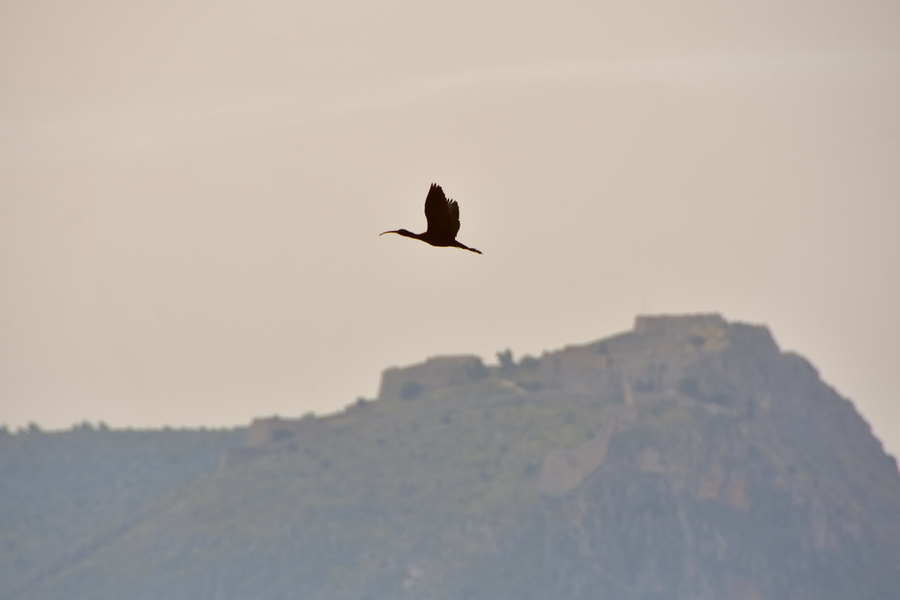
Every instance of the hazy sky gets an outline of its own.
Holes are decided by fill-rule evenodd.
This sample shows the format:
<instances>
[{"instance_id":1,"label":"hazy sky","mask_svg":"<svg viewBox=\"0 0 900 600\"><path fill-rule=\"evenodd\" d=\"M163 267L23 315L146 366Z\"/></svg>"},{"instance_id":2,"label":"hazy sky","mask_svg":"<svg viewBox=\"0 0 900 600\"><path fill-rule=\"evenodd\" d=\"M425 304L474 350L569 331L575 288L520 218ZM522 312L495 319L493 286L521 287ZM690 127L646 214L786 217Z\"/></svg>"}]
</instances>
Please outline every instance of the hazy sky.
<instances>
[{"instance_id":1,"label":"hazy sky","mask_svg":"<svg viewBox=\"0 0 900 600\"><path fill-rule=\"evenodd\" d=\"M245 424L255 416L330 412L377 392L381 369L440 354L477 353L492 363L498 350L535 354L628 330L636 313L720 312L728 319L767 324L782 347L804 354L840 393L852 398L891 453L900 454L900 406L897 399L900 321L900 4L884 2L671 2L251 2L247 1L63 2L7 0L0 5L0 423L61 428L85 419L137 427ZM388 229L424 230L423 199L433 181L461 204L462 242L483 250L484 256L377 234Z\"/></svg>"}]
</instances>

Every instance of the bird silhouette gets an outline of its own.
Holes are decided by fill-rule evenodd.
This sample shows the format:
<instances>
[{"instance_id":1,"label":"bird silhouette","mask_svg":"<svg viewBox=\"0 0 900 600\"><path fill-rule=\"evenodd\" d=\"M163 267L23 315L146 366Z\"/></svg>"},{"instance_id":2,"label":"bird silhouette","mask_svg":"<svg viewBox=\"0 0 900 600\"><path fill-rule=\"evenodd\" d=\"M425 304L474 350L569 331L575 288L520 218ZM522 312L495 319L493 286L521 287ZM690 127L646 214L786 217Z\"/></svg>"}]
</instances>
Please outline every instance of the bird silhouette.
<instances>
[{"instance_id":1,"label":"bird silhouette","mask_svg":"<svg viewBox=\"0 0 900 600\"><path fill-rule=\"evenodd\" d=\"M386 231L379 235L394 233L407 237L417 239L433 246L442 247L457 247L481 254L481 251L466 246L455 239L460 228L459 207L456 201L447 199L441 187L432 183L425 201L425 214L427 222L427 229L424 233L416 234L404 229Z\"/></svg>"}]
</instances>

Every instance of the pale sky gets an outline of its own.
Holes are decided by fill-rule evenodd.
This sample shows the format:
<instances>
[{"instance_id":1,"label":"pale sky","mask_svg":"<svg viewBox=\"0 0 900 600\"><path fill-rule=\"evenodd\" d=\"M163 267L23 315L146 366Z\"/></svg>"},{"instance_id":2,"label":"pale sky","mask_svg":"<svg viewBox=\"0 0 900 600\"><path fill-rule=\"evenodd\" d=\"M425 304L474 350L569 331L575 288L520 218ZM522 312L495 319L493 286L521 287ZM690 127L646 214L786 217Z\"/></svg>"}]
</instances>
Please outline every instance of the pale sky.
<instances>
[{"instance_id":1,"label":"pale sky","mask_svg":"<svg viewBox=\"0 0 900 600\"><path fill-rule=\"evenodd\" d=\"M896 2L685 2L540 3L518 2L251 2L245 1L61 2L13 0L0 3L0 423L65 428L85 419L118 427L233 426L259 416L334 412L362 397L375 397L382 369L442 354L475 353L492 363L499 349L534 355L629 330L637 313L720 312L728 319L768 325L782 348L804 354L842 395L851 398L891 453L900 455L900 407L897 402L900 326L900 9ZM378 233L390 229L424 230L423 201L432 181L461 204L461 242L483 250L483 256Z\"/></svg>"}]
</instances>

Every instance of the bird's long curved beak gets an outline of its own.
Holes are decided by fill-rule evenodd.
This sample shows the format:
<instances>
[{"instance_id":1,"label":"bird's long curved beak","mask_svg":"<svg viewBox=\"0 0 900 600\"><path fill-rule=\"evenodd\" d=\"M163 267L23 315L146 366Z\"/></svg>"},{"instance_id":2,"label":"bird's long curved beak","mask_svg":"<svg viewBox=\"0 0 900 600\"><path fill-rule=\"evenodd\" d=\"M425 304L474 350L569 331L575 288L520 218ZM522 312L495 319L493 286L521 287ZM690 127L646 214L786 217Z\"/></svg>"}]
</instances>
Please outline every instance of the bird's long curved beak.
<instances>
[{"instance_id":1,"label":"bird's long curved beak","mask_svg":"<svg viewBox=\"0 0 900 600\"><path fill-rule=\"evenodd\" d=\"M398 233L398 230L393 230L389 231L386 231L378 235L381 236L387 233Z\"/></svg>"}]
</instances>

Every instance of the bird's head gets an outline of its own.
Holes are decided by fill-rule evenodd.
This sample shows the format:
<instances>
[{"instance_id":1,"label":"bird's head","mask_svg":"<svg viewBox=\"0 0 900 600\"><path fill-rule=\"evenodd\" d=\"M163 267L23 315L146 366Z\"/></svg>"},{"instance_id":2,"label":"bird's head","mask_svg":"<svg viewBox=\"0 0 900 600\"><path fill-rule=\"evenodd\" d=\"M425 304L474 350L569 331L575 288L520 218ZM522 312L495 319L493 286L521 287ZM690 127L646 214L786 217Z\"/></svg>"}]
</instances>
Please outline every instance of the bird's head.
<instances>
[{"instance_id":1,"label":"bird's head","mask_svg":"<svg viewBox=\"0 0 900 600\"><path fill-rule=\"evenodd\" d=\"M393 230L384 232L379 235L384 235L388 233L395 233L407 237L411 237L415 238L417 236L410 231L403 229Z\"/></svg>"}]
</instances>

